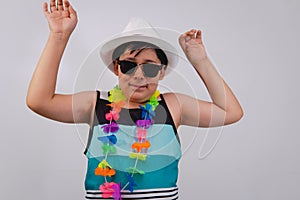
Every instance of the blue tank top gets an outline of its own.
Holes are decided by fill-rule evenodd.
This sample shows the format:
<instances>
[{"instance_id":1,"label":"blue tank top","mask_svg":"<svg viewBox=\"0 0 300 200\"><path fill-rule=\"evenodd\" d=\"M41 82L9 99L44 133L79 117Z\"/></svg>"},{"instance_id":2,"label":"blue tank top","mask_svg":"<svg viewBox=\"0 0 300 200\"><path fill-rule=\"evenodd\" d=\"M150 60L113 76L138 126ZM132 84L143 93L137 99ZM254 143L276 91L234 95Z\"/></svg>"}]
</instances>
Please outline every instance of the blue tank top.
<instances>
[{"instance_id":1,"label":"blue tank top","mask_svg":"<svg viewBox=\"0 0 300 200\"><path fill-rule=\"evenodd\" d=\"M136 168L144 172L144 174L134 174L134 180L137 186L133 189L138 190L158 188L170 188L177 187L178 169L178 163L181 156L181 150L176 128L166 103L162 95L160 95L159 104L155 110L154 123L147 131L147 140L151 143L151 147L148 149L146 161L139 160ZM116 134L118 141L115 145L117 152L109 155L105 160L115 169L116 173L113 177L106 177L108 182L120 183L123 187L128 182L126 175L128 168L134 166L136 159L129 158L130 151L132 153L131 144L136 140L135 131L136 127L135 122L141 118L141 109L126 109L122 108L118 122L119 130ZM97 138L105 135L101 127L102 126L110 123L105 119L105 115L111 108L107 106L110 102L104 98L100 98L100 92L97 90L97 100L95 110L93 125L90 130L87 146L85 152L88 162L87 171L85 181L85 189L88 191L92 191L99 190L99 186L105 182L104 177L95 175L95 170L100 162L105 158L102 148L102 142Z\"/></svg>"}]
</instances>

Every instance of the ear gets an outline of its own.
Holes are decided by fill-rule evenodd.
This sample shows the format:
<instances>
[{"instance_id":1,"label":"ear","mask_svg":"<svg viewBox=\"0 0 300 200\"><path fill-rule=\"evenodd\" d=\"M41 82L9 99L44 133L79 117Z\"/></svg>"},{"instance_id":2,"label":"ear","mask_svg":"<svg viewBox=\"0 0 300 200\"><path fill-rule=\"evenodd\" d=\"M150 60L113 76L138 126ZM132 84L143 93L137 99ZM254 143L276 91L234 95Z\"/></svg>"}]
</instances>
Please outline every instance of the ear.
<instances>
[{"instance_id":1,"label":"ear","mask_svg":"<svg viewBox=\"0 0 300 200\"><path fill-rule=\"evenodd\" d=\"M116 60L113 61L114 69L114 73L117 77L119 73L119 71L118 64Z\"/></svg>"},{"instance_id":2,"label":"ear","mask_svg":"<svg viewBox=\"0 0 300 200\"><path fill-rule=\"evenodd\" d=\"M165 73L166 67L163 67L161 71L160 69L159 80L163 80L163 79L165 75Z\"/></svg>"}]
</instances>

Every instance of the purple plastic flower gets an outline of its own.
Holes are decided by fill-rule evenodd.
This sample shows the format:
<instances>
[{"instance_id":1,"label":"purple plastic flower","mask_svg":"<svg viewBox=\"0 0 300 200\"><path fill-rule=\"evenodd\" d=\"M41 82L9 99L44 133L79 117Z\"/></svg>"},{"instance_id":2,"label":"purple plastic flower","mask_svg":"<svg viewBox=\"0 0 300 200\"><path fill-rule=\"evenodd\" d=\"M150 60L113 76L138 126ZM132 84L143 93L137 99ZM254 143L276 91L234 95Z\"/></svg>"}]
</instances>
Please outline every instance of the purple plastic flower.
<instances>
[{"instance_id":1,"label":"purple plastic flower","mask_svg":"<svg viewBox=\"0 0 300 200\"><path fill-rule=\"evenodd\" d=\"M151 126L151 120L147 119L148 120L137 120L137 121L136 123L137 127L141 127L147 129Z\"/></svg>"},{"instance_id":2,"label":"purple plastic flower","mask_svg":"<svg viewBox=\"0 0 300 200\"><path fill-rule=\"evenodd\" d=\"M114 133L118 131L119 129L118 124L114 122L110 122L112 123L104 125L100 128L103 128L103 131L106 133Z\"/></svg>"},{"instance_id":3,"label":"purple plastic flower","mask_svg":"<svg viewBox=\"0 0 300 200\"><path fill-rule=\"evenodd\" d=\"M112 185L113 192L112 196L114 197L114 200L122 200L121 193L121 184L120 183L116 184L116 183Z\"/></svg>"}]
</instances>

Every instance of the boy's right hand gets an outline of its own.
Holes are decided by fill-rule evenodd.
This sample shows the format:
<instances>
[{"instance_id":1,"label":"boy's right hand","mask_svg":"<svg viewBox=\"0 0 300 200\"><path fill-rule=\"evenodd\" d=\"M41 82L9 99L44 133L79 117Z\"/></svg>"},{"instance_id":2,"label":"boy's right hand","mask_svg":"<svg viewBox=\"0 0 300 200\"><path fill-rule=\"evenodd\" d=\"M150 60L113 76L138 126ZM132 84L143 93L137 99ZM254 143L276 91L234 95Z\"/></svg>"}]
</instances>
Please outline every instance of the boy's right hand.
<instances>
[{"instance_id":1,"label":"boy's right hand","mask_svg":"<svg viewBox=\"0 0 300 200\"><path fill-rule=\"evenodd\" d=\"M76 12L67 0L57 0L57 4L56 5L56 0L50 0L50 8L48 11L48 4L44 1L43 8L44 14L47 19L51 33L65 34L69 35L72 33L76 26L78 20Z\"/></svg>"}]
</instances>

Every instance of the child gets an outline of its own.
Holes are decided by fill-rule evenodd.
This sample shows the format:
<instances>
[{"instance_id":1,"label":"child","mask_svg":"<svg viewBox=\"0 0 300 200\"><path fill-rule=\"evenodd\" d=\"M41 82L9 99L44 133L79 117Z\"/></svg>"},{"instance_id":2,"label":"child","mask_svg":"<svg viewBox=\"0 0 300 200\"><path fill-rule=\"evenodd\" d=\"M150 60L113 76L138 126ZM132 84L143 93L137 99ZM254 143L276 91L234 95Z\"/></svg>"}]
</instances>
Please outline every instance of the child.
<instances>
[{"instance_id":1,"label":"child","mask_svg":"<svg viewBox=\"0 0 300 200\"><path fill-rule=\"evenodd\" d=\"M181 154L177 130L180 125L186 125L200 127L222 126L236 122L242 117L243 113L241 106L231 90L216 70L207 56L201 37L201 31L193 29L179 36L179 43L187 58L205 84L213 102L200 100L187 95L172 92L161 94L157 90L159 81L163 79L169 68L176 64L176 49L158 37L155 32L145 28L136 29L145 22L137 21L131 21L121 35L104 44L101 49L101 57L110 70L118 77L118 85L113 87L108 93L97 91L87 91L68 95L56 94L55 89L58 70L61 59L69 38L77 23L77 14L68 1L58 0L50 0L50 10L48 10L48 3L44 3L44 13L48 21L50 30L49 38L38 63L29 87L27 97L27 106L38 114L57 121L72 123L86 123L90 125L89 138L85 153L88 159L88 165L85 183L86 199L103 199L107 198L122 199L178 199L177 179L178 175L178 164Z\"/></svg>"}]
</instances>

